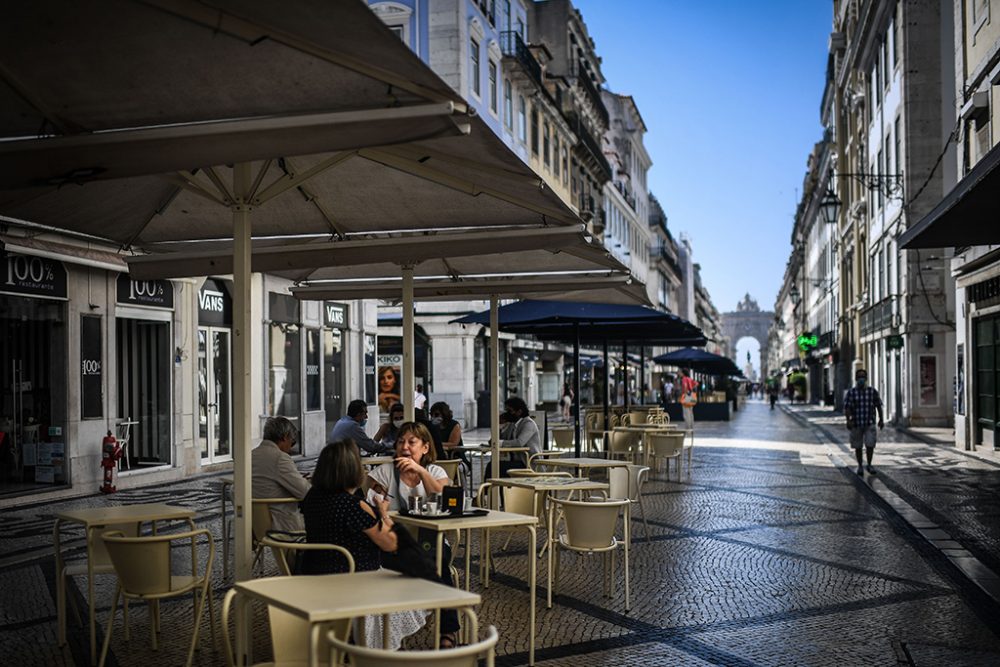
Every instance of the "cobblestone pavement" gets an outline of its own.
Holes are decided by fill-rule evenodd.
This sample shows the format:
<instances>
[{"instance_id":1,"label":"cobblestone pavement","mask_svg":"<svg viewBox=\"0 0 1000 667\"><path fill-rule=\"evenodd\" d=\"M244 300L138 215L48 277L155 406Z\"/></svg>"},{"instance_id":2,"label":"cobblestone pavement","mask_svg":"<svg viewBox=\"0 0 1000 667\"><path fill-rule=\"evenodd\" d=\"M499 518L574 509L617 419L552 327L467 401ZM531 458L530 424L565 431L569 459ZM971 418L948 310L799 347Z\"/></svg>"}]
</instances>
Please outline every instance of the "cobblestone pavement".
<instances>
[{"instance_id":1,"label":"cobblestone pavement","mask_svg":"<svg viewBox=\"0 0 1000 667\"><path fill-rule=\"evenodd\" d=\"M916 438L913 434L887 427L879 435L875 464L881 474L879 481L932 521L995 573L1000 573L1000 464L984 456L967 453L948 443L935 443ZM838 443L838 449L848 452L843 417L825 407L801 406L783 406L808 421Z\"/></svg>"},{"instance_id":2,"label":"cobblestone pavement","mask_svg":"<svg viewBox=\"0 0 1000 667\"><path fill-rule=\"evenodd\" d=\"M601 595L599 559L564 555L563 577L553 610L544 609L544 577L540 579L537 665L994 665L1000 663L1000 609L856 475L837 461L836 452L809 421L752 401L729 423L699 424L694 469L679 482L655 473L644 493L651 540L643 540L639 512L635 513L633 558L631 563L632 611L625 612L621 591L609 600ZM100 497L23 506L0 514L0 663L15 665L87 665L87 632L71 620L68 646L55 647L55 582L50 551L52 513L64 507L160 500L197 508L202 522L220 538L218 481L206 475L180 483ZM501 633L497 664L527 664L526 542L516 540L497 559L497 574L478 611L482 624L495 624ZM119 617L109 665L182 665L190 624L190 598L162 605L163 640L159 653L149 650L148 613L143 605L132 605L132 641L123 642ZM113 577L98 577L99 630L107 623ZM221 665L224 657L206 632L196 665ZM258 660L269 652L265 616L256 614L253 637ZM83 609L86 581L79 577L70 592ZM226 588L216 562L214 586L217 604ZM176 550L176 567L184 569L189 550ZM410 640L414 648L427 645L427 631ZM618 591L623 585L621 567L615 575Z\"/></svg>"}]
</instances>

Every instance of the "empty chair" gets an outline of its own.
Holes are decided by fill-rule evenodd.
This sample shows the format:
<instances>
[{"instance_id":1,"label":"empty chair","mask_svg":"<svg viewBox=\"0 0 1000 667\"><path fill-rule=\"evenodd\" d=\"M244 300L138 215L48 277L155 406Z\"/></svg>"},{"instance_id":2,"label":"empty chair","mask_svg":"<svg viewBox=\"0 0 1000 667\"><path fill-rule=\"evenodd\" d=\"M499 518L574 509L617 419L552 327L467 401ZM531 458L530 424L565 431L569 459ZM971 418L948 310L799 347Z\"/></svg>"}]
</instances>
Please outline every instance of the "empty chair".
<instances>
[{"instance_id":1,"label":"empty chair","mask_svg":"<svg viewBox=\"0 0 1000 667\"><path fill-rule=\"evenodd\" d=\"M647 542L649 541L648 524L643 503L642 488L648 477L650 468L646 466L634 465L609 469L609 488L608 495L610 499L615 500L626 499L639 505L644 527L644 532Z\"/></svg>"},{"instance_id":2,"label":"empty chair","mask_svg":"<svg viewBox=\"0 0 1000 667\"><path fill-rule=\"evenodd\" d=\"M56 569L58 636L58 646L66 645L66 621L67 581L70 576L88 575L88 563L86 559L65 563L60 552L56 552ZM138 524L121 524L101 527L90 530L87 536L90 546L89 550L93 574L114 574L114 567L102 538L104 532L116 531L128 536L136 536L138 532ZM69 597L78 622L81 620L73 597ZM127 621L128 603L126 598L124 611Z\"/></svg>"},{"instance_id":3,"label":"empty chair","mask_svg":"<svg viewBox=\"0 0 1000 667\"><path fill-rule=\"evenodd\" d=\"M498 638L498 634L494 626L489 626L486 638L470 645L447 649L424 651L391 651L370 648L349 644L331 632L328 638L331 648L330 664L336 663L339 653L348 656L352 667L382 667L388 665L432 665L436 667L477 667L480 660L484 660L486 665L490 667L494 664L494 653Z\"/></svg>"},{"instance_id":4,"label":"empty chair","mask_svg":"<svg viewBox=\"0 0 1000 667\"><path fill-rule=\"evenodd\" d=\"M541 460L540 462L544 464L544 459L550 458L557 458L562 456L565 452L548 450L544 451L540 451L530 455L527 464L528 469L535 469L535 462Z\"/></svg>"},{"instance_id":5,"label":"empty chair","mask_svg":"<svg viewBox=\"0 0 1000 667\"><path fill-rule=\"evenodd\" d=\"M447 473L451 484L459 484L459 475L462 463L461 459L438 459L434 462Z\"/></svg>"},{"instance_id":6,"label":"empty chair","mask_svg":"<svg viewBox=\"0 0 1000 667\"><path fill-rule=\"evenodd\" d=\"M561 428L555 428L550 431L552 433L554 442L554 448L557 450L570 450L574 448L575 444L575 435L573 429Z\"/></svg>"},{"instance_id":7,"label":"empty chair","mask_svg":"<svg viewBox=\"0 0 1000 667\"><path fill-rule=\"evenodd\" d=\"M258 498L252 499L251 523L254 546L254 558L251 568L256 567L262 556L264 547L261 541L272 528L271 505L299 503L299 499L288 497L290 498ZM276 554L275 559L279 560Z\"/></svg>"},{"instance_id":8,"label":"empty chair","mask_svg":"<svg viewBox=\"0 0 1000 667\"><path fill-rule=\"evenodd\" d=\"M206 598L209 606L209 616L213 637L215 620L210 589L212 566L215 552L214 541L210 532L204 528L180 533L135 537L126 536L122 531L110 531L101 535L118 579L99 663L103 667L108 654L119 598L138 599L153 603L150 610L150 620L153 650L157 650L157 635L159 631L159 611L155 605L159 600L195 592L194 625L186 663L190 667L197 644ZM192 575L174 575L171 566L171 548L177 541L190 540L192 558L195 553L195 540L203 535L209 546L208 557L201 572L197 572L197 563L192 561ZM126 615L125 638L129 638L128 620Z\"/></svg>"},{"instance_id":9,"label":"empty chair","mask_svg":"<svg viewBox=\"0 0 1000 667\"><path fill-rule=\"evenodd\" d=\"M629 414L629 420L631 425L641 425L647 423L648 415L647 411L631 411Z\"/></svg>"},{"instance_id":10,"label":"empty chair","mask_svg":"<svg viewBox=\"0 0 1000 667\"><path fill-rule=\"evenodd\" d=\"M668 480L669 478L669 463L671 459L676 459L678 471L678 480L680 480L681 457L683 452L684 433L679 431L675 433L659 431L646 434L646 441L650 456L655 460L654 465L658 468L661 461L666 463Z\"/></svg>"},{"instance_id":11,"label":"empty chair","mask_svg":"<svg viewBox=\"0 0 1000 667\"><path fill-rule=\"evenodd\" d=\"M565 531L559 537L557 544L559 548L582 553L604 553L611 561L605 563L604 572L605 596L611 597L613 586L613 579L610 575L614 573L614 554L620 546L624 549L625 611L630 610L629 559L630 529L627 510L630 500L612 500L596 502L587 502L558 499L552 499L562 512ZM624 511L627 519L623 522L624 538L620 541L615 534L619 514ZM555 558L556 573L553 584L553 591L558 586L561 557L561 552Z\"/></svg>"},{"instance_id":12,"label":"empty chair","mask_svg":"<svg viewBox=\"0 0 1000 667\"><path fill-rule=\"evenodd\" d=\"M610 437L608 453L609 458L620 458L628 460L634 460L634 454L638 447L639 434L635 432L617 429L610 432Z\"/></svg>"},{"instance_id":13,"label":"empty chair","mask_svg":"<svg viewBox=\"0 0 1000 667\"><path fill-rule=\"evenodd\" d=\"M681 431L691 437L684 440L683 445L684 451L686 451L687 465L687 472L689 476L691 473L692 461L693 457L694 441L695 437L694 430Z\"/></svg>"},{"instance_id":14,"label":"empty chair","mask_svg":"<svg viewBox=\"0 0 1000 667\"><path fill-rule=\"evenodd\" d=\"M310 626L307 621L275 607L268 605L268 616L273 656L273 662L255 663L253 667L303 667L309 664ZM229 630L229 615L232 601L237 593L237 589L230 589L225 595L222 611L222 626L227 667L237 667ZM322 645L318 649L319 665L333 664L326 662L329 652L328 637L332 635L346 640L350 627L350 620L344 620L325 625L326 633L320 633ZM353 572L353 560L351 566Z\"/></svg>"},{"instance_id":15,"label":"empty chair","mask_svg":"<svg viewBox=\"0 0 1000 667\"><path fill-rule=\"evenodd\" d=\"M344 558L347 564L347 572L355 572L355 563L352 555L347 549L340 545L328 543L310 543L305 541L305 533L292 533L280 531L269 531L261 541L262 546L271 548L277 562L280 573L284 576L293 575L293 565L298 552L313 551L335 551L340 553Z\"/></svg>"}]
</instances>

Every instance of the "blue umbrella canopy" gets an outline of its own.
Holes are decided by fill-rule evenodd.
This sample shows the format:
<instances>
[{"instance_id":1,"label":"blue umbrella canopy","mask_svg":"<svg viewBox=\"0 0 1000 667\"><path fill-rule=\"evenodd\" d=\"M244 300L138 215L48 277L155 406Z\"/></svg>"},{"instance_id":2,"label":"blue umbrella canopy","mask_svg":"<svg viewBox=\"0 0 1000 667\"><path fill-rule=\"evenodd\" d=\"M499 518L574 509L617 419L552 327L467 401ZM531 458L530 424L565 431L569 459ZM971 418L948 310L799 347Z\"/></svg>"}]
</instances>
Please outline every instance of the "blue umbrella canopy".
<instances>
[{"instance_id":1,"label":"blue umbrella canopy","mask_svg":"<svg viewBox=\"0 0 1000 667\"><path fill-rule=\"evenodd\" d=\"M659 342L663 344L704 344L704 335L698 327L675 315L636 305L627 305L538 300L521 300L498 308L500 330L511 333L524 333L555 340L572 340L578 333L581 340L626 340L640 342ZM453 323L489 325L489 311L483 311L452 320Z\"/></svg>"},{"instance_id":2,"label":"blue umbrella canopy","mask_svg":"<svg viewBox=\"0 0 1000 667\"><path fill-rule=\"evenodd\" d=\"M661 364L689 368L698 372L725 375L741 375L741 371L732 360L726 357L708 352L704 350L689 347L653 357L653 361Z\"/></svg>"}]
</instances>

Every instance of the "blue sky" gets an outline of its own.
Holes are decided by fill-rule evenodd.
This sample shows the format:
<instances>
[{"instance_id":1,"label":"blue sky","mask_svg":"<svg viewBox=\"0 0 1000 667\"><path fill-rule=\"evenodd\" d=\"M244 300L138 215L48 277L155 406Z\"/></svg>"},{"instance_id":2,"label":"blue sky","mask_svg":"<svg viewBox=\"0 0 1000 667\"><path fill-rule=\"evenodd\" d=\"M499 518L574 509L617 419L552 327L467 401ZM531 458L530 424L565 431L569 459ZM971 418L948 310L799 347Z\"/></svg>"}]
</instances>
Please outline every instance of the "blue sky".
<instances>
[{"instance_id":1,"label":"blue sky","mask_svg":"<svg viewBox=\"0 0 1000 667\"><path fill-rule=\"evenodd\" d=\"M793 216L810 152L823 133L819 117L832 12L832 0L615 0L575 0L593 37L610 90L633 96L647 125L646 146L654 162L648 184L665 209L672 234L685 233L691 238L695 260L702 265L702 278L720 312L732 310L747 291L757 299L762 309L772 309L788 255Z\"/></svg>"}]
</instances>

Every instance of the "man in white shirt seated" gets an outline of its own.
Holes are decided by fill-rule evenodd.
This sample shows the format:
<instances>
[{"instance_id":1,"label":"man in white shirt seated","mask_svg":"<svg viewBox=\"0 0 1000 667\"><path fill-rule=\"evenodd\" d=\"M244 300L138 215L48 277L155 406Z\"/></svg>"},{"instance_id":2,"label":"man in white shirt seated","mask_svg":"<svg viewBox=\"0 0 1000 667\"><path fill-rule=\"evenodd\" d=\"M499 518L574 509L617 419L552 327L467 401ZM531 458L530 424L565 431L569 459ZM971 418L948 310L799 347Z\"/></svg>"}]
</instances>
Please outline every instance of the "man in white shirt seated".
<instances>
[{"instance_id":1,"label":"man in white shirt seated","mask_svg":"<svg viewBox=\"0 0 1000 667\"><path fill-rule=\"evenodd\" d=\"M311 487L310 483L298 470L289 453L295 446L297 439L297 429L286 417L271 417L265 422L262 442L251 452L252 494L254 499L271 498L295 498L302 500ZM297 531L304 530L304 522L296 503L283 503L270 506L273 529L284 531Z\"/></svg>"}]
</instances>

